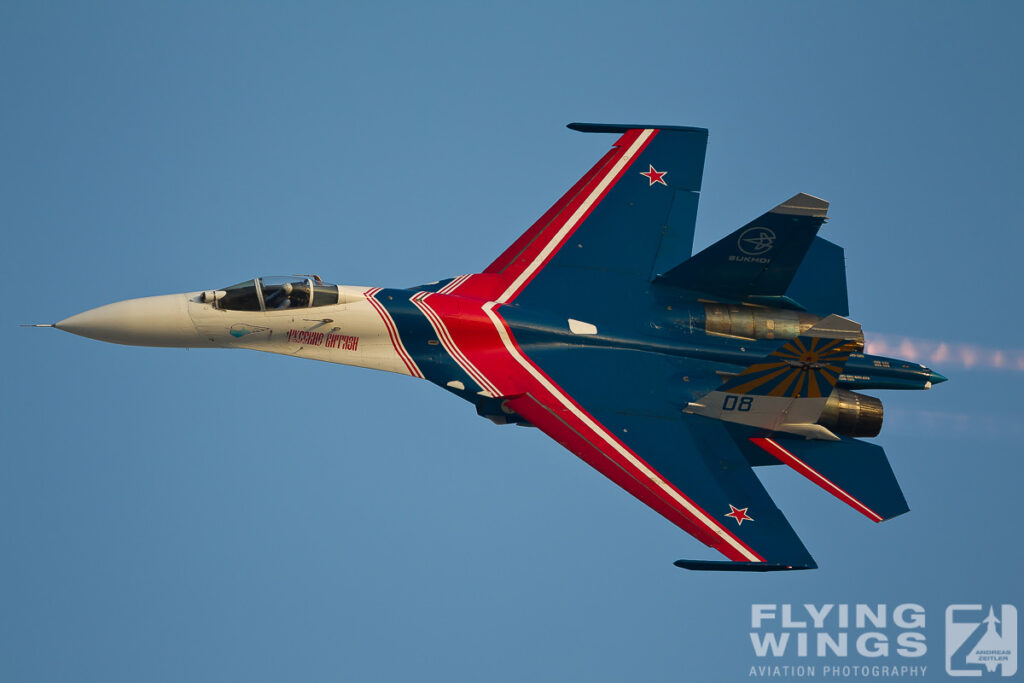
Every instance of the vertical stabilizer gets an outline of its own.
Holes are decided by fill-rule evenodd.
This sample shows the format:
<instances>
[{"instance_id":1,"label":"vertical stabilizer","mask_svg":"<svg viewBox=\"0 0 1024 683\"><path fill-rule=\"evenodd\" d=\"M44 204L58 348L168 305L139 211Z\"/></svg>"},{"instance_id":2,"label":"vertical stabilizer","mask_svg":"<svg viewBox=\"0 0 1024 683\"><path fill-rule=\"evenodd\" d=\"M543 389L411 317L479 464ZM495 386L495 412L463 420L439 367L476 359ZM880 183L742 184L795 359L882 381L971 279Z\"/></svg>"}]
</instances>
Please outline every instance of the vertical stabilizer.
<instances>
[{"instance_id":1,"label":"vertical stabilizer","mask_svg":"<svg viewBox=\"0 0 1024 683\"><path fill-rule=\"evenodd\" d=\"M657 278L655 282L731 299L770 300L783 297L827 216L828 202L801 192Z\"/></svg>"}]
</instances>

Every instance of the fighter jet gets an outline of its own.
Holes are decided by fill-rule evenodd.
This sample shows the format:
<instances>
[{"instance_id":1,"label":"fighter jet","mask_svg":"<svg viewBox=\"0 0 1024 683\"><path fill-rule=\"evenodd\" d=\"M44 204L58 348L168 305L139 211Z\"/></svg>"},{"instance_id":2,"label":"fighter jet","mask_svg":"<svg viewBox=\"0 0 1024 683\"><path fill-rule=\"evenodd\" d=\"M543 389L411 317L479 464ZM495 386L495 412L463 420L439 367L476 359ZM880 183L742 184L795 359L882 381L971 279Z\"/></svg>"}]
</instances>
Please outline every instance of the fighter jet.
<instances>
[{"instance_id":1,"label":"fighter jet","mask_svg":"<svg viewBox=\"0 0 1024 683\"><path fill-rule=\"evenodd\" d=\"M704 128L572 123L571 130L618 135L610 150L516 241L482 271L405 289L328 284L316 276L259 277L226 287L122 301L79 313L53 325L60 330L108 342L141 346L243 348L387 371L427 380L474 405L477 414L497 423L536 427L678 527L724 555L726 560L679 560L674 564L690 570L772 571L816 568L816 563L755 475L754 467L784 464L876 523L909 511L882 447L863 441L880 433L883 416L882 402L859 389L927 389L947 378L921 364L866 354L861 326L849 318L843 249L817 235L827 217L828 201L798 193L695 255L692 246L708 136Z\"/></svg>"}]
</instances>

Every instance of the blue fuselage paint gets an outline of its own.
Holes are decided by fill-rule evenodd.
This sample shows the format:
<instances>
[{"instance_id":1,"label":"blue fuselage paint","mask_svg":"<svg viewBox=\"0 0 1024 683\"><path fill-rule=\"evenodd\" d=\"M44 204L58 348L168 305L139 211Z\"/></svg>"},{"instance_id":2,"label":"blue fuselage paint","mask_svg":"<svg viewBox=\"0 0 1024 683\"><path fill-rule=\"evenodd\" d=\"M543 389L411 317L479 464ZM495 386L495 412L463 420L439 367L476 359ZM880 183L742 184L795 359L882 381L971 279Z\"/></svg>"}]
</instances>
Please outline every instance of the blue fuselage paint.
<instances>
[{"instance_id":1,"label":"blue fuselage paint","mask_svg":"<svg viewBox=\"0 0 1024 683\"><path fill-rule=\"evenodd\" d=\"M706 331L704 301L680 301L676 297L670 305L657 298L634 315L624 315L621 309L605 316L614 320L585 319L597 328L597 334L575 334L569 328L570 312L542 310L513 304L499 306L498 311L509 327L516 342L528 357L544 357L543 367L558 367L560 358L588 350L641 352L679 361L675 366L681 375L680 401L692 400L721 384L724 375L738 372L777 349L786 339L741 339L711 334ZM409 352L428 380L476 404L481 414L491 410L488 399L479 393L484 389L453 359L424 315L409 299L419 292L436 292L443 282L405 290L384 289L378 296L393 317ZM852 354L837 385L849 389L928 389L931 370L922 365L903 360L865 354ZM467 298L461 300L462 307L479 309L484 302ZM635 354L621 354L625 362L634 362Z\"/></svg>"}]
</instances>

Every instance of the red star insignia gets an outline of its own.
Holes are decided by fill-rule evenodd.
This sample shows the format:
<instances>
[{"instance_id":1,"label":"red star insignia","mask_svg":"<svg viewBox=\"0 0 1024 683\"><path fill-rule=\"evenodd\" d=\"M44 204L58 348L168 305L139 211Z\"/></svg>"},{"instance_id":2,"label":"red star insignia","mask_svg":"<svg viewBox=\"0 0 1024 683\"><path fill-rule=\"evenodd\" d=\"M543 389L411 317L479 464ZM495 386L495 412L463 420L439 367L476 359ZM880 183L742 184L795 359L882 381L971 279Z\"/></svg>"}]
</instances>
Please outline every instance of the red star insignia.
<instances>
[{"instance_id":1,"label":"red star insignia","mask_svg":"<svg viewBox=\"0 0 1024 683\"><path fill-rule=\"evenodd\" d=\"M649 185L652 186L657 183L667 186L667 184L664 179L668 172L660 172L655 169L653 165L649 165L649 172L641 172L640 175L647 177L650 181Z\"/></svg>"},{"instance_id":2,"label":"red star insignia","mask_svg":"<svg viewBox=\"0 0 1024 683\"><path fill-rule=\"evenodd\" d=\"M737 524L741 526L743 521L754 521L754 519L747 514L748 508L738 508L730 504L731 512L724 515L733 518L737 521Z\"/></svg>"}]
</instances>

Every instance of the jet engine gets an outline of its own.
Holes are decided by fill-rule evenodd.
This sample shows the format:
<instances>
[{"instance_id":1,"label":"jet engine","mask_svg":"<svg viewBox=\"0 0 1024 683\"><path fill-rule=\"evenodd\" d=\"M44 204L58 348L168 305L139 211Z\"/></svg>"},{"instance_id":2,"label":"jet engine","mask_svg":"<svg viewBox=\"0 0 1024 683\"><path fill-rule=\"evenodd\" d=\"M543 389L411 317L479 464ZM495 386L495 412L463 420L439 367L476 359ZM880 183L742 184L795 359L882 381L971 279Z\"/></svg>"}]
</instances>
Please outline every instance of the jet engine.
<instances>
[{"instance_id":1,"label":"jet engine","mask_svg":"<svg viewBox=\"0 0 1024 683\"><path fill-rule=\"evenodd\" d=\"M873 437L879 434L883 420L883 407L881 401L874 397L839 388L835 388L827 401L824 409L817 423L837 434L852 437Z\"/></svg>"},{"instance_id":2,"label":"jet engine","mask_svg":"<svg viewBox=\"0 0 1024 683\"><path fill-rule=\"evenodd\" d=\"M797 337L822 319L818 316L807 313L783 309L725 304L714 304L704 303L706 333L711 335L737 337L747 339L791 339Z\"/></svg>"}]
</instances>

